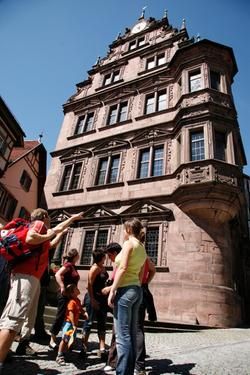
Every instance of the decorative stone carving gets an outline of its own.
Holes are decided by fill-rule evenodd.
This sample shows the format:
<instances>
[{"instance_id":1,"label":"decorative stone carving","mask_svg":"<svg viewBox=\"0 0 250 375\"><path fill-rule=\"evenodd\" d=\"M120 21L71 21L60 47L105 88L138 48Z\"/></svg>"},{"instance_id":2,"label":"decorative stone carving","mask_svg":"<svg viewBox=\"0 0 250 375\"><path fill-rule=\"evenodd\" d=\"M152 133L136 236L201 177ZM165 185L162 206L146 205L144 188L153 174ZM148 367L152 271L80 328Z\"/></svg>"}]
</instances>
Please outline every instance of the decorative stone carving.
<instances>
[{"instance_id":1,"label":"decorative stone carving","mask_svg":"<svg viewBox=\"0 0 250 375\"><path fill-rule=\"evenodd\" d=\"M132 117L132 113L134 101L134 97L131 97L129 101L128 112L128 119L131 119Z\"/></svg>"},{"instance_id":2,"label":"decorative stone carving","mask_svg":"<svg viewBox=\"0 0 250 375\"><path fill-rule=\"evenodd\" d=\"M134 148L132 153L131 164L131 174L130 178L132 179L136 178L136 169L137 155L138 151L137 148Z\"/></svg>"},{"instance_id":3,"label":"decorative stone carving","mask_svg":"<svg viewBox=\"0 0 250 375\"><path fill-rule=\"evenodd\" d=\"M125 150L123 150L122 153L121 159L121 163L120 172L119 181L123 181L125 180L124 175L124 173L126 162L127 151Z\"/></svg>"},{"instance_id":4,"label":"decorative stone carving","mask_svg":"<svg viewBox=\"0 0 250 375\"><path fill-rule=\"evenodd\" d=\"M173 87L173 85L169 85L169 107L173 107L173 97L174 99L173 90L174 85Z\"/></svg>"},{"instance_id":5,"label":"decorative stone carving","mask_svg":"<svg viewBox=\"0 0 250 375\"><path fill-rule=\"evenodd\" d=\"M180 180L180 184L190 184L202 182L206 181L211 180L210 172L209 167L206 166L206 167L195 166L194 168L190 168L186 169L183 170L184 178L181 182Z\"/></svg>"},{"instance_id":6,"label":"decorative stone carving","mask_svg":"<svg viewBox=\"0 0 250 375\"><path fill-rule=\"evenodd\" d=\"M167 143L167 158L166 173L169 174L171 173L171 165L170 160L171 162L172 146L172 139L170 138L168 138Z\"/></svg>"}]
</instances>

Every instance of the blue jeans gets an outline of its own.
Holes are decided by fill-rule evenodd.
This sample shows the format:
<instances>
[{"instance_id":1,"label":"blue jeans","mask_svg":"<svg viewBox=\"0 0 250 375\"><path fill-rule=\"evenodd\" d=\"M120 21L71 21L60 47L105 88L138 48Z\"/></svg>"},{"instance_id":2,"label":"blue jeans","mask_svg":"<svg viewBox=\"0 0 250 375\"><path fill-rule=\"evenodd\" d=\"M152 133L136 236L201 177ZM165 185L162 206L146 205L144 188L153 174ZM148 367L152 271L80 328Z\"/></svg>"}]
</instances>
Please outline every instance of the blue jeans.
<instances>
[{"instance_id":1,"label":"blue jeans","mask_svg":"<svg viewBox=\"0 0 250 375\"><path fill-rule=\"evenodd\" d=\"M117 291L114 303L114 320L116 337L116 341L118 357L116 371L116 375L133 375L134 371L136 355L136 344L137 324L139 307L142 301L142 290L140 286L132 285L130 286L118 288Z\"/></svg>"},{"instance_id":2,"label":"blue jeans","mask_svg":"<svg viewBox=\"0 0 250 375\"><path fill-rule=\"evenodd\" d=\"M106 331L107 310L106 300L104 298L104 302L102 299L96 299L100 304L100 309L95 311L91 305L90 298L88 293L86 293L84 299L84 305L88 314L88 319L84 320L83 329L84 333L89 334L90 334L93 325L93 321L96 320L97 322L97 326L98 336L102 336L105 335Z\"/></svg>"}]
</instances>

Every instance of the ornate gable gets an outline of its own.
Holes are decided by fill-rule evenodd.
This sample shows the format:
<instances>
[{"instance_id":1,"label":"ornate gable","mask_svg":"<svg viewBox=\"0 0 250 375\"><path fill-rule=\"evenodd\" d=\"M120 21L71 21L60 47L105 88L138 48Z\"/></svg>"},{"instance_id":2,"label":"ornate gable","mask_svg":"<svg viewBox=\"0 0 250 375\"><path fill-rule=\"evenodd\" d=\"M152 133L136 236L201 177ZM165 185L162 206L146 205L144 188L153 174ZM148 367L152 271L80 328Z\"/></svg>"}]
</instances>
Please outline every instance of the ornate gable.
<instances>
[{"instance_id":1,"label":"ornate gable","mask_svg":"<svg viewBox=\"0 0 250 375\"><path fill-rule=\"evenodd\" d=\"M147 200L143 199L145 200L138 201L132 205L127 209L119 215L125 219L128 217L149 218L164 218L164 220L173 220L173 214L172 210L169 209L154 201L149 199Z\"/></svg>"},{"instance_id":2,"label":"ornate gable","mask_svg":"<svg viewBox=\"0 0 250 375\"><path fill-rule=\"evenodd\" d=\"M53 210L55 211L51 211L53 212L49 214L51 215L49 215L52 222L61 222L71 217L71 216L67 211L63 210Z\"/></svg>"},{"instance_id":3,"label":"ornate gable","mask_svg":"<svg viewBox=\"0 0 250 375\"><path fill-rule=\"evenodd\" d=\"M168 138L170 133L167 131L166 131L159 129L151 129L143 132L139 132L134 138L130 140L131 144L134 144L147 141L147 142L156 140L163 138L165 139Z\"/></svg>"},{"instance_id":4,"label":"ornate gable","mask_svg":"<svg viewBox=\"0 0 250 375\"><path fill-rule=\"evenodd\" d=\"M109 209L104 206L100 205L102 206L96 207L92 207L85 212L84 217L86 219L91 217L92 218L109 218L117 216L113 211Z\"/></svg>"},{"instance_id":5,"label":"ornate gable","mask_svg":"<svg viewBox=\"0 0 250 375\"><path fill-rule=\"evenodd\" d=\"M63 154L60 156L60 160L63 162L68 161L72 161L77 159L81 159L92 156L92 155L91 151L82 148L82 147L78 147L73 149L68 150Z\"/></svg>"},{"instance_id":6,"label":"ornate gable","mask_svg":"<svg viewBox=\"0 0 250 375\"><path fill-rule=\"evenodd\" d=\"M128 147L129 146L129 142L121 140L115 139L114 139L101 143L94 148L93 151L94 154L102 152L106 152L111 151L115 149L123 149Z\"/></svg>"}]
</instances>

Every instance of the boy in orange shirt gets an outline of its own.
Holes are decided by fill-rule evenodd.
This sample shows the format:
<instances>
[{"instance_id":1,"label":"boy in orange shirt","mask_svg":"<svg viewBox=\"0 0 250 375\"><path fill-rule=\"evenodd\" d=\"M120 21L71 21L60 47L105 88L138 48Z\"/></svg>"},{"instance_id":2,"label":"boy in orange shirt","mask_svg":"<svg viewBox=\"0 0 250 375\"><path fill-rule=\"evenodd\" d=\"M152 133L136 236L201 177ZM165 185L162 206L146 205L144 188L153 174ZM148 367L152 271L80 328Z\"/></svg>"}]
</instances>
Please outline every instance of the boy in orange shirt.
<instances>
[{"instance_id":1,"label":"boy in orange shirt","mask_svg":"<svg viewBox=\"0 0 250 375\"><path fill-rule=\"evenodd\" d=\"M62 328L62 337L61 341L59 345L58 353L56 361L59 365L64 366L66 365L64 356L66 351L70 348L76 336L77 330L77 326L80 314L87 320L88 316L84 309L82 308L81 303L78 296L81 293L75 284L71 284L66 287L65 294L69 299L66 310L65 319Z\"/></svg>"}]
</instances>

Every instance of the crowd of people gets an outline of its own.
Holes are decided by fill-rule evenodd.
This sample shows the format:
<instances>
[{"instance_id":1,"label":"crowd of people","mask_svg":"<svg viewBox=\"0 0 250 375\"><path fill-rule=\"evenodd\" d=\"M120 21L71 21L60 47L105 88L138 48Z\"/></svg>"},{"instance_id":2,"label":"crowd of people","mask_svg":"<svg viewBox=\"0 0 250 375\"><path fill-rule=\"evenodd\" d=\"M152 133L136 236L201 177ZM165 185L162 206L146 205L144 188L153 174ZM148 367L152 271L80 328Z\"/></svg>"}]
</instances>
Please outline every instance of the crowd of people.
<instances>
[{"instance_id":1,"label":"crowd of people","mask_svg":"<svg viewBox=\"0 0 250 375\"><path fill-rule=\"evenodd\" d=\"M103 370L107 373L112 371L119 375L145 375L145 362L146 354L144 330L145 313L147 309L149 321L157 321L153 298L148 286L155 273L155 268L154 264L147 255L144 245L145 235L142 223L136 218L126 221L124 225L124 241L121 247L118 243L111 243L104 248L95 250L92 255L93 262L88 273L86 292L81 302L79 298L80 292L78 288L80 277L76 265L79 259L78 249L73 248L68 250L63 259L62 265L55 275L58 286L57 303L57 313L49 334L46 332L43 317L45 302L45 293L48 283L48 268L50 252L61 240L67 229L73 222L82 219L82 212L73 216L51 229L49 216L46 210L38 208L32 212L30 225L26 238L26 243L40 248L34 255L12 266L9 280L4 280L6 286L9 290L9 295L2 298L0 307L3 311L0 320L0 375L3 371L4 364L16 335L20 335L19 343L16 350L17 355L36 354L30 345L30 337L33 329L37 337L49 339L48 350L57 351L56 363L61 366L65 366L65 355L75 340L80 315L84 318L80 355L83 360L87 357L88 343L94 320L96 321L99 344L98 356L107 362ZM105 340L107 315L109 311L113 316L113 325L112 338L109 350ZM112 262L113 270L110 276L105 267L107 257ZM5 274L6 261L0 259L1 271L0 276ZM58 335L61 330L61 339L59 343Z\"/></svg>"}]
</instances>

